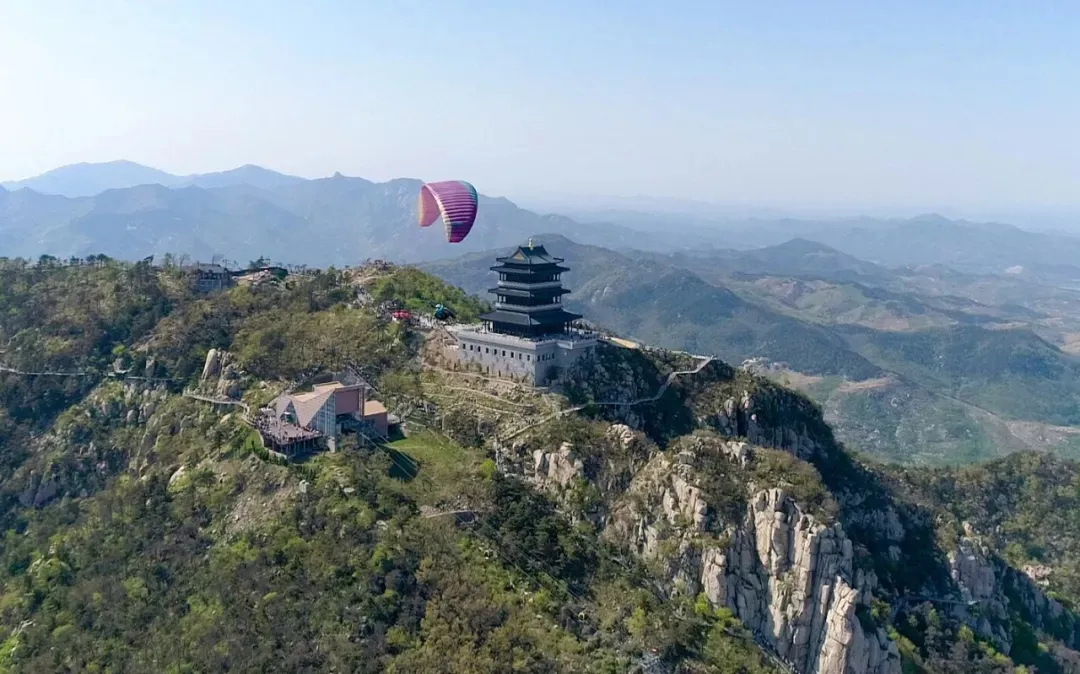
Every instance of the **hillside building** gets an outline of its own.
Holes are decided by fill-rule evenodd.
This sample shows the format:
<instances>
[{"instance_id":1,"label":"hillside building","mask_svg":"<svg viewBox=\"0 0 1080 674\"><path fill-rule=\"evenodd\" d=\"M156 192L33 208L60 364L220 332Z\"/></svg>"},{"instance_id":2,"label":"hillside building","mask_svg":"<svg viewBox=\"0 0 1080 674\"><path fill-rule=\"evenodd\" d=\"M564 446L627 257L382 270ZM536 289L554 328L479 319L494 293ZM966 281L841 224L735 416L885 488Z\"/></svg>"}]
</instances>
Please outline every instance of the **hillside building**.
<instances>
[{"instance_id":1,"label":"hillside building","mask_svg":"<svg viewBox=\"0 0 1080 674\"><path fill-rule=\"evenodd\" d=\"M214 292L233 286L233 277L229 270L218 264L195 263L186 268L193 278L194 290L201 293Z\"/></svg>"},{"instance_id":2,"label":"hillside building","mask_svg":"<svg viewBox=\"0 0 1080 674\"><path fill-rule=\"evenodd\" d=\"M337 381L316 385L311 392L282 395L275 399L255 425L274 450L292 456L300 451L326 447L334 450L343 432L358 432L376 439L385 438L389 431L388 411L380 402L369 398L367 387L362 384L347 385Z\"/></svg>"},{"instance_id":3,"label":"hillside building","mask_svg":"<svg viewBox=\"0 0 1080 674\"><path fill-rule=\"evenodd\" d=\"M498 258L491 270L498 274L497 286L489 290L496 298L494 310L481 316L482 326L454 328L458 359L461 363L478 365L487 374L524 379L536 385L546 385L556 379L596 346L597 336L574 326L582 317L563 308L562 300L570 291L562 287L561 275L570 270L562 265L563 259L550 255L542 245L535 245L531 241L525 246L519 247L512 255Z\"/></svg>"}]
</instances>

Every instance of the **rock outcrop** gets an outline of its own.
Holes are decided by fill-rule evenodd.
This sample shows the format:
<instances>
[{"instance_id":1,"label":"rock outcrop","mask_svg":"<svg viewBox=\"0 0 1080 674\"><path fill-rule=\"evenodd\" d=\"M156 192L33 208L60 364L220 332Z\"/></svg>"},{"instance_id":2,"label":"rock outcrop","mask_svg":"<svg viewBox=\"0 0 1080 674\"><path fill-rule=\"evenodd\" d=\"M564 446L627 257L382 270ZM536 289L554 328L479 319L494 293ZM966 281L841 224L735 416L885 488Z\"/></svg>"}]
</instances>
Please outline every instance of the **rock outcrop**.
<instances>
[{"instance_id":1,"label":"rock outcrop","mask_svg":"<svg viewBox=\"0 0 1080 674\"><path fill-rule=\"evenodd\" d=\"M1006 606L1000 595L999 582L994 564L984 546L974 538L965 537L960 539L955 550L951 551L948 556L951 577L960 593L960 602L951 605L953 615L966 623L982 637L993 640L998 649L1007 654L1011 651L1011 641L1008 630ZM980 609L971 615L968 606Z\"/></svg>"},{"instance_id":2,"label":"rock outcrop","mask_svg":"<svg viewBox=\"0 0 1080 674\"><path fill-rule=\"evenodd\" d=\"M56 476L51 474L42 476L32 470L20 498L20 503L25 507L33 506L39 508L51 501L61 490Z\"/></svg>"},{"instance_id":3,"label":"rock outcrop","mask_svg":"<svg viewBox=\"0 0 1080 674\"><path fill-rule=\"evenodd\" d=\"M540 476L540 484L559 483L558 475L580 475L599 488L608 515L597 522L605 538L640 555L669 594L703 595L715 606L729 608L755 635L759 643L803 674L900 674L900 651L886 631L889 610L874 598L884 599L905 621L927 611L927 601L954 629L963 623L1005 655L1012 651L1016 618L1033 626L1060 663L1080 662L1080 620L1041 588L1049 572L1039 568L1013 569L967 530L951 551L941 547L935 512L893 494L894 484L845 453L811 400L746 372L709 366L698 376L680 379L662 400L633 408L605 407L599 411L611 423L607 435L625 449L644 433L669 449L615 470L605 454L576 449L565 456L546 447L525 471ZM574 394L587 400L633 400L641 396L674 361L658 358L651 368L637 355L609 359L602 350ZM714 430L705 453L695 451L701 428ZM574 470L573 456L582 459L581 471ZM802 461L770 452L779 449Z\"/></svg>"},{"instance_id":4,"label":"rock outcrop","mask_svg":"<svg viewBox=\"0 0 1080 674\"><path fill-rule=\"evenodd\" d=\"M646 430L657 440L662 435L689 433L696 428L710 428L726 436L745 438L750 444L780 449L806 460L822 456L833 448L832 434L814 403L804 396L745 371L738 371L717 359L692 376L676 379L660 401L635 407L611 405L602 410L609 421L617 421L635 429ZM675 354L659 352L645 354L598 348L594 357L583 360L570 374L568 388L580 398L609 401L633 401L652 395L670 372L688 366Z\"/></svg>"},{"instance_id":5,"label":"rock outcrop","mask_svg":"<svg viewBox=\"0 0 1080 674\"><path fill-rule=\"evenodd\" d=\"M242 391L242 374L232 354L226 351L212 348L208 351L200 379L199 388L207 394L222 398L240 398Z\"/></svg>"},{"instance_id":6,"label":"rock outcrop","mask_svg":"<svg viewBox=\"0 0 1080 674\"><path fill-rule=\"evenodd\" d=\"M574 456L572 444L564 442L556 452L545 452L539 449L533 450L533 469L531 475L535 484L541 488L557 485L564 488L570 485L574 479L583 476L584 470L584 465L582 461Z\"/></svg>"},{"instance_id":7,"label":"rock outcrop","mask_svg":"<svg viewBox=\"0 0 1080 674\"><path fill-rule=\"evenodd\" d=\"M200 379L202 381L206 381L215 376L219 373L221 365L221 353L215 348L211 348L207 353Z\"/></svg>"},{"instance_id":8,"label":"rock outcrop","mask_svg":"<svg viewBox=\"0 0 1080 674\"><path fill-rule=\"evenodd\" d=\"M805 421L816 417L810 401L784 389L767 386L752 389L745 388L726 398L718 409L708 410L703 422L725 435L745 438L752 444L785 450L802 459L809 460L821 451L818 429L807 428Z\"/></svg>"},{"instance_id":9,"label":"rock outcrop","mask_svg":"<svg viewBox=\"0 0 1080 674\"><path fill-rule=\"evenodd\" d=\"M148 433L152 414L160 402L168 399L168 391L163 388L143 388L140 383L109 380L95 389L68 414L57 420L47 432L31 440L31 458L6 481L0 481L0 497L14 496L23 507L42 508L64 497L80 497L97 490L113 475L124 468L129 458L133 467L138 458L128 456L109 439L109 431L146 423Z\"/></svg>"},{"instance_id":10,"label":"rock outcrop","mask_svg":"<svg viewBox=\"0 0 1080 674\"><path fill-rule=\"evenodd\" d=\"M613 512L604 535L634 549L668 579L671 592L703 593L713 605L729 607L761 642L803 674L899 674L901 660L896 646L870 617L869 607L877 581L873 573L853 569L853 546L839 523L827 524L804 512L783 489L763 489L751 495L742 522L721 522L696 483L698 457L687 450L674 457L659 453L641 472ZM744 443L724 443L731 462L745 461L748 449Z\"/></svg>"},{"instance_id":11,"label":"rock outcrop","mask_svg":"<svg viewBox=\"0 0 1080 674\"><path fill-rule=\"evenodd\" d=\"M519 476L534 486L557 497L579 479L587 480L605 495L616 495L626 489L632 478L654 452L656 447L641 433L621 423L609 427L604 437L595 438L588 444L577 447L565 441L554 449L533 440L519 439L509 445L496 446L497 461L503 472Z\"/></svg>"},{"instance_id":12,"label":"rock outcrop","mask_svg":"<svg viewBox=\"0 0 1080 674\"><path fill-rule=\"evenodd\" d=\"M784 659L793 663L799 671L837 674L861 672L891 674L900 672L899 651L880 627L856 614L860 610L867 613L876 580L872 574L853 570L853 547L839 523L827 525L804 513L780 488L758 492L749 505L745 525L736 530L731 545L724 554L714 552L702 570L702 585L713 604L730 607L750 629L764 636Z\"/></svg>"},{"instance_id":13,"label":"rock outcrop","mask_svg":"<svg viewBox=\"0 0 1080 674\"><path fill-rule=\"evenodd\" d=\"M855 570L853 544L839 523L826 523L803 511L791 496L782 489L758 489L744 483L742 515L733 516L730 510L714 507L701 484L701 476L721 460L745 478L755 453L750 443L711 436L693 437L679 444L680 452L655 452L647 462L631 471L632 479L622 482L604 478L605 494L614 503L602 523L604 537L632 550L648 562L670 593L704 594L713 605L727 607L756 635L759 642L804 674L899 674L901 660L896 646L870 616L870 606L878 580L873 571ZM519 475L553 494L578 478L595 479L613 469L589 464L567 443L555 450L528 449L522 444L507 455L519 455ZM643 435L624 424L613 424L606 433L623 451L642 446ZM895 513L881 512L876 516L893 537L902 538L904 533ZM753 398L733 407L752 410Z\"/></svg>"},{"instance_id":14,"label":"rock outcrop","mask_svg":"<svg viewBox=\"0 0 1080 674\"><path fill-rule=\"evenodd\" d=\"M993 566L984 547L976 540L966 537L959 540L957 548L949 554L950 571L952 578L960 590L962 600L966 602L988 600L994 596L997 586L997 581Z\"/></svg>"},{"instance_id":15,"label":"rock outcrop","mask_svg":"<svg viewBox=\"0 0 1080 674\"><path fill-rule=\"evenodd\" d=\"M1011 638L1010 611L1018 612L1029 623L1061 640L1068 649L1080 648L1080 621L1059 602L1046 594L1041 586L1026 573L1010 566L991 552L966 522L965 533L948 557L952 577L959 591L960 601L952 604L954 617L965 622L982 637L992 640L1003 653L1011 653Z\"/></svg>"}]
</instances>

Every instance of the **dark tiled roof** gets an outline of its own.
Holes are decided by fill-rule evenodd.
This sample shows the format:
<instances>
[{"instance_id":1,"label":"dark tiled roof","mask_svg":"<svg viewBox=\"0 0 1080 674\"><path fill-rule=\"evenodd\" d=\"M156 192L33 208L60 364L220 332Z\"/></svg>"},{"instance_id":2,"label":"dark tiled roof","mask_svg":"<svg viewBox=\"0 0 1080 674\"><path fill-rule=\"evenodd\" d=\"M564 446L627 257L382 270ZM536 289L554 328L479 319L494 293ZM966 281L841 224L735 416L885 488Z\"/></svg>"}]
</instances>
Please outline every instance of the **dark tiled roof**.
<instances>
[{"instance_id":1,"label":"dark tiled roof","mask_svg":"<svg viewBox=\"0 0 1080 674\"><path fill-rule=\"evenodd\" d=\"M481 320L520 326L542 326L562 324L578 320L583 316L561 310L532 314L521 313L499 310L481 315Z\"/></svg>"},{"instance_id":2,"label":"dark tiled roof","mask_svg":"<svg viewBox=\"0 0 1080 674\"><path fill-rule=\"evenodd\" d=\"M546 250L543 245L528 245L524 246L520 246L511 256L496 258L498 262L519 265L551 265L563 262L563 258L551 256Z\"/></svg>"}]
</instances>

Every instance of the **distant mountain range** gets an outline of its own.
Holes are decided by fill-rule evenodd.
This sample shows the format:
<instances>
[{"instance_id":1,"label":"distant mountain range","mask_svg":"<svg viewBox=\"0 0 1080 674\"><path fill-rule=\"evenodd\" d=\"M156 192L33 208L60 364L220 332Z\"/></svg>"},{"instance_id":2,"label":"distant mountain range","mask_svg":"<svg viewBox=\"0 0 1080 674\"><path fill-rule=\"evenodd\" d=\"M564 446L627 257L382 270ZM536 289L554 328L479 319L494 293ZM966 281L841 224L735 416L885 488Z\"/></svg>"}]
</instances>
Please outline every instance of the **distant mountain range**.
<instances>
[{"instance_id":1,"label":"distant mountain range","mask_svg":"<svg viewBox=\"0 0 1080 674\"><path fill-rule=\"evenodd\" d=\"M1080 277L1080 237L1029 231L1007 224L952 220L936 214L924 214L908 219L882 219L866 217L826 220L808 220L759 218L714 220L659 214L606 212L607 220L645 231L666 231L699 242L697 249L722 247L744 250L776 245L797 238L819 242L852 256L886 266L944 265L971 273L1010 273L1037 276L1046 274L1055 279Z\"/></svg>"},{"instance_id":2,"label":"distant mountain range","mask_svg":"<svg viewBox=\"0 0 1080 674\"><path fill-rule=\"evenodd\" d=\"M250 166L220 173L178 177L127 162L116 163L67 167L21 183L19 190L0 189L0 255L36 258L45 253L64 258L99 253L123 259L140 259L149 255L184 254L205 261L218 254L241 261L264 256L280 262L322 266L355 264L369 258L420 261L520 242L535 232L558 232L582 241L621 247L641 246L672 250L665 236L644 234L615 224L583 224L559 215L541 215L519 208L506 199L481 196L480 213L472 233L462 244L447 244L441 227L420 228L417 223L416 201L421 180L399 179L381 183L339 175L310 181ZM87 197L50 194L35 188L84 193L105 185L109 188Z\"/></svg>"},{"instance_id":3,"label":"distant mountain range","mask_svg":"<svg viewBox=\"0 0 1080 674\"><path fill-rule=\"evenodd\" d=\"M0 183L0 187L12 192L24 188L44 194L72 197L83 197L94 196L108 190L129 188L144 185L159 185L172 188L187 187L213 188L246 185L270 190L289 185L304 182L304 178L287 175L253 165L247 165L228 171L180 176L125 160L101 163L82 163L61 167L25 180Z\"/></svg>"},{"instance_id":4,"label":"distant mountain range","mask_svg":"<svg viewBox=\"0 0 1080 674\"><path fill-rule=\"evenodd\" d=\"M60 257L98 253L133 259L170 252L203 259L218 254L234 258L267 256L283 262L319 265L356 263L368 257L414 262L512 245L539 233L554 233L609 249L674 253L752 272L756 261L745 250L781 244L793 239L824 244L848 260L819 258L821 270L845 263L853 278L876 273L864 259L883 267L941 265L971 273L1011 275L1040 282L1080 284L1080 238L1030 232L1008 225L957 221L930 214L902 221L862 218L828 221L770 218L713 220L701 215L615 211L584 221L561 215L542 215L518 207L507 199L482 196L480 214L473 232L462 244L447 245L438 227L421 229L416 226L416 194L421 181L404 178L381 183L339 175L310 180L249 165L218 173L178 176L125 160L100 164L75 164L0 187L0 255L35 257L45 252Z\"/></svg>"}]
</instances>

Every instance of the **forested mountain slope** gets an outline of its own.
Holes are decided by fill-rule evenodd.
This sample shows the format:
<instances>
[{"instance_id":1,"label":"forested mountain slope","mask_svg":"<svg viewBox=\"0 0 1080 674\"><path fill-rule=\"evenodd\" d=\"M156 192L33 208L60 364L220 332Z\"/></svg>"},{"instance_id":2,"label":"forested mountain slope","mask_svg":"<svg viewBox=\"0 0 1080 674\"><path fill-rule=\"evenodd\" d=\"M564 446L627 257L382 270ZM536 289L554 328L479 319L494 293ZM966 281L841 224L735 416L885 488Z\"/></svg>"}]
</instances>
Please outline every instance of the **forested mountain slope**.
<instances>
[{"instance_id":1,"label":"forested mountain slope","mask_svg":"<svg viewBox=\"0 0 1080 674\"><path fill-rule=\"evenodd\" d=\"M817 407L799 394L721 362L697 363L685 354L603 348L571 373L560 390L540 391L455 368L443 334L391 322L375 307L389 299L421 310L442 301L466 319L481 309L475 300L419 271L392 267L323 272L198 296L182 270L107 262L97 267L52 267L0 263L1 402L0 451L0 672L166 671L620 672L765 672L1014 671L1019 664L1049 672L1074 672L1080 636L1076 614L1077 466L1025 454L979 469L908 472L861 463L836 442ZM206 403L183 392L260 407L284 389L302 389L330 372L356 372L372 383L387 406L407 417L407 437L374 448L349 440L339 450L290 463L267 452L243 419L242 406ZM644 403L673 372L682 372L659 399Z\"/></svg>"}]
</instances>

